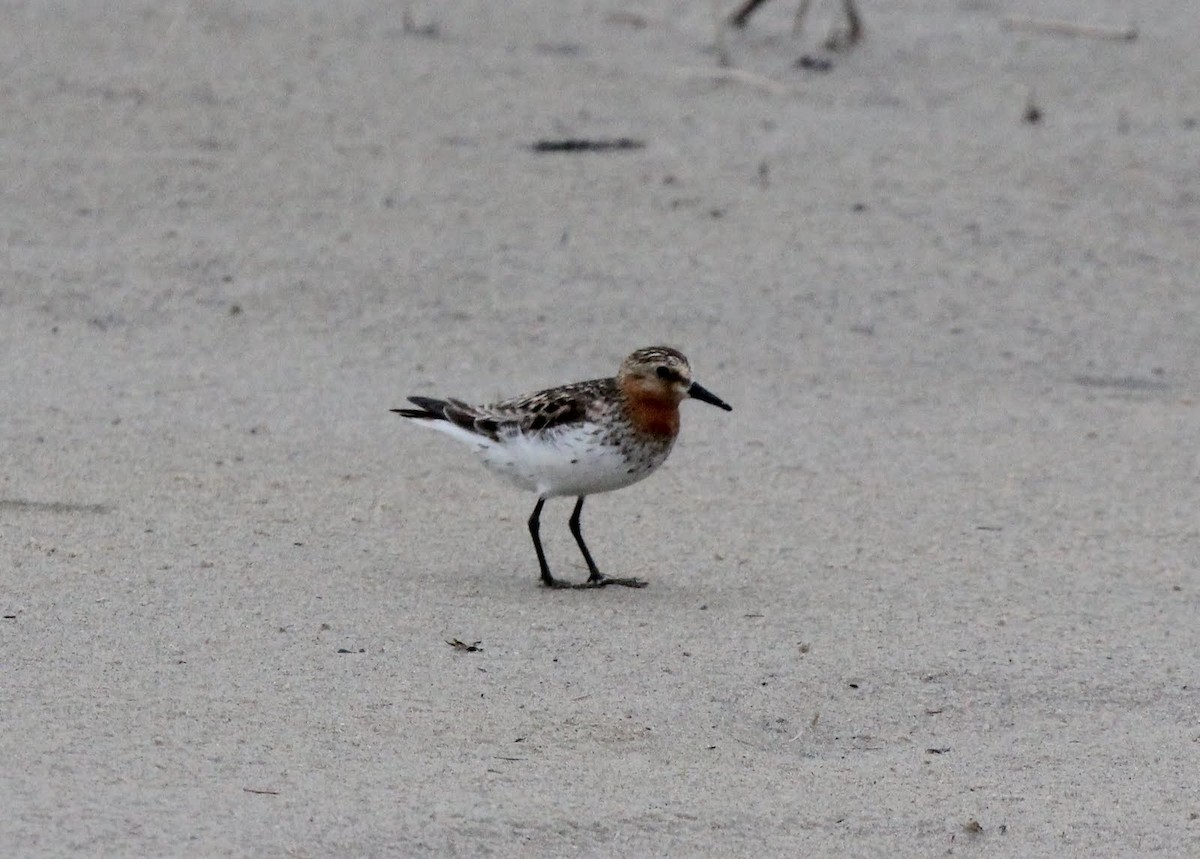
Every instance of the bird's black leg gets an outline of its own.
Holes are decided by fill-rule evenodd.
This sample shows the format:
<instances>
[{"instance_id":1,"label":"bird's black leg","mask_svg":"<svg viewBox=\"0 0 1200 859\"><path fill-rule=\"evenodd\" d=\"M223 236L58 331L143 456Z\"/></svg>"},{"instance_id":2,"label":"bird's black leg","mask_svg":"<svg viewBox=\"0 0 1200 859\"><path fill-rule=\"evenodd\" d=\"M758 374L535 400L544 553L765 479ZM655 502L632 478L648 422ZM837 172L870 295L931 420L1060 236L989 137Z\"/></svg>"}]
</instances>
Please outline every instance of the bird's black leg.
<instances>
[{"instance_id":1,"label":"bird's black leg","mask_svg":"<svg viewBox=\"0 0 1200 859\"><path fill-rule=\"evenodd\" d=\"M529 529L535 548L540 568L541 581L546 587L557 588L571 587L568 583L555 579L551 574L544 553L539 534L540 520L540 515L545 502L545 498L539 498L528 522Z\"/></svg>"},{"instance_id":2,"label":"bird's black leg","mask_svg":"<svg viewBox=\"0 0 1200 859\"><path fill-rule=\"evenodd\" d=\"M579 496L569 523L570 529L589 569L589 577L586 583L575 586L580 588L603 587L609 585L618 585L630 587L645 587L646 583L634 578L615 578L604 576L598 569L583 539L581 529L580 520L583 504L586 496Z\"/></svg>"},{"instance_id":3,"label":"bird's black leg","mask_svg":"<svg viewBox=\"0 0 1200 859\"><path fill-rule=\"evenodd\" d=\"M825 47L832 51L840 51L848 49L857 44L863 38L863 27L862 20L854 4L854 0L843 0L843 7L846 24L845 30L837 30L831 31L825 42Z\"/></svg>"},{"instance_id":4,"label":"bird's black leg","mask_svg":"<svg viewBox=\"0 0 1200 859\"><path fill-rule=\"evenodd\" d=\"M745 27L750 17L753 13L765 0L747 0L728 17L728 22L733 26L739 28Z\"/></svg>"},{"instance_id":5,"label":"bird's black leg","mask_svg":"<svg viewBox=\"0 0 1200 859\"><path fill-rule=\"evenodd\" d=\"M585 496L579 496L569 523L570 530L575 539L589 570L589 583L597 583L604 578L598 569L583 539L581 528L580 519Z\"/></svg>"}]
</instances>

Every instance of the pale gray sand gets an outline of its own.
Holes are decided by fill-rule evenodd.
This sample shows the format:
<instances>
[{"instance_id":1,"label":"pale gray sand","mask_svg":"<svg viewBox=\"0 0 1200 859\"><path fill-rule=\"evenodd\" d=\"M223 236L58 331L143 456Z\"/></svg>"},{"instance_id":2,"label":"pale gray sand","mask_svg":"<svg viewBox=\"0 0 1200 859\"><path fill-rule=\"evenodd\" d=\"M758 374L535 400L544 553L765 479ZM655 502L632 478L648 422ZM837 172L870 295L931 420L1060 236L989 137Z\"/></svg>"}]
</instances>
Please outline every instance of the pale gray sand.
<instances>
[{"instance_id":1,"label":"pale gray sand","mask_svg":"<svg viewBox=\"0 0 1200 859\"><path fill-rule=\"evenodd\" d=\"M0 851L12 856L835 855L1186 856L1200 854L1200 431L1200 59L1200 21L1190 3L863 3L868 41L824 75L789 68L817 43L834 10L819 3L802 41L788 36L791 7L772 3L727 45L740 68L786 87L714 79L709 3L412 3L414 21L437 35L404 33L396 3L11 3L4 11L0 210L9 266L0 284L2 633ZM411 392L484 398L609 373L630 349L664 340L684 349L733 414L690 404L673 460L649 482L588 502L587 538L603 570L650 579L645 591L545 592L524 526L533 500L491 479L463 449L387 414ZM1058 37L1004 30L1009 13L1141 28L1133 43ZM546 506L542 531L556 572L581 577L563 500ZM537 138L638 137L644 150L592 155L533 155ZM1030 87L1045 117L1037 127L1020 122Z\"/></svg>"}]
</instances>

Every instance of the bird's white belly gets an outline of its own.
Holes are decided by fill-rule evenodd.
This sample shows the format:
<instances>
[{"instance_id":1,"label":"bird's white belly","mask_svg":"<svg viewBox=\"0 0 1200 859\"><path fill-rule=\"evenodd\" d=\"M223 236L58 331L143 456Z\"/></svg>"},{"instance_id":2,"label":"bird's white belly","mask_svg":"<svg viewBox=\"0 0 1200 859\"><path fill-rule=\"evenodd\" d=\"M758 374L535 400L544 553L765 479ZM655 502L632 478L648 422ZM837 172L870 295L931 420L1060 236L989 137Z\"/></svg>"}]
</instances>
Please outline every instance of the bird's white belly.
<instances>
[{"instance_id":1,"label":"bird's white belly","mask_svg":"<svg viewBox=\"0 0 1200 859\"><path fill-rule=\"evenodd\" d=\"M643 449L628 444L623 448L613 443L602 429L594 425L586 424L557 430L544 431L533 435L520 434L507 437L501 441L478 444L479 453L486 467L520 487L546 497L569 495L580 496L619 489L645 478L665 460L670 448L670 444Z\"/></svg>"}]
</instances>

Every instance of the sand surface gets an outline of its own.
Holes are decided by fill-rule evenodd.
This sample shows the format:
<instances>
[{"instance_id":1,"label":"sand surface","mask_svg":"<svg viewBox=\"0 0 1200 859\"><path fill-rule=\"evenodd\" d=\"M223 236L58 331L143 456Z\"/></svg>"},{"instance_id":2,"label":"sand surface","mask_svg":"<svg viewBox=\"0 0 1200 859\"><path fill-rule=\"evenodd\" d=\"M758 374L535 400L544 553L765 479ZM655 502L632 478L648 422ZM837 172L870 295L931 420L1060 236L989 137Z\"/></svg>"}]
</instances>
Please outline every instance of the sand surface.
<instances>
[{"instance_id":1,"label":"sand surface","mask_svg":"<svg viewBox=\"0 0 1200 859\"><path fill-rule=\"evenodd\" d=\"M803 53L815 57L838 4L816 3L805 34L790 35L792 5L776 0L724 45L739 74L717 72L710 2L412 2L410 29L392 2L95 2L5 2L0 37L0 223L8 262L0 286L0 719L0 851L9 856L1197 856L1200 847L1200 24L1194 2L862 2L868 38L825 73L792 68ZM462 447L388 414L410 392L484 399L612 373L627 351L662 341L681 347L732 414L691 402L673 458L649 482L590 500L583 525L602 569L651 580L645 591L550 592L541 588L524 524L534 500L489 477ZM1139 29L1132 42L1011 30L1009 14ZM549 561L561 576L585 577L559 499L542 516ZM535 155L529 143L562 137L638 138L643 150ZM1042 121L1021 121L1031 98Z\"/></svg>"}]
</instances>

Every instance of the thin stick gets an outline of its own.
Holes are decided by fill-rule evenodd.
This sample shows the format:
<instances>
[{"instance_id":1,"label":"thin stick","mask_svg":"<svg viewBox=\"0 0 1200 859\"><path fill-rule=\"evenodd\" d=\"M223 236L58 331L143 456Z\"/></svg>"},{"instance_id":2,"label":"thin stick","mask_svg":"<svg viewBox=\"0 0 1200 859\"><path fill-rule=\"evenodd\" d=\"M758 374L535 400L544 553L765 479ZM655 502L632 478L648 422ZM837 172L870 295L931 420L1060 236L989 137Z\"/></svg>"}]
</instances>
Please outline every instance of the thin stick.
<instances>
[{"instance_id":1,"label":"thin stick","mask_svg":"<svg viewBox=\"0 0 1200 859\"><path fill-rule=\"evenodd\" d=\"M777 95L785 95L800 91L800 88L787 85L774 80L768 77L735 67L726 67L722 68L681 68L677 72L686 77L707 78L722 82L727 81L741 83Z\"/></svg>"},{"instance_id":2,"label":"thin stick","mask_svg":"<svg viewBox=\"0 0 1200 859\"><path fill-rule=\"evenodd\" d=\"M1121 28L1095 25L1076 24L1068 21L1045 19L1029 19L1009 17L1004 22L1008 29L1031 32L1048 33L1114 41L1133 41L1138 37L1138 29L1134 26Z\"/></svg>"}]
</instances>

